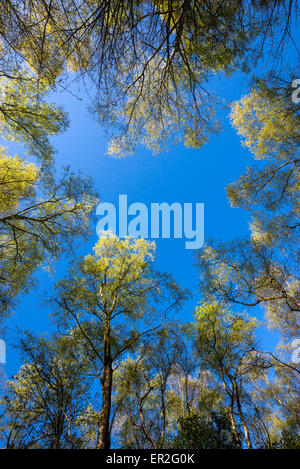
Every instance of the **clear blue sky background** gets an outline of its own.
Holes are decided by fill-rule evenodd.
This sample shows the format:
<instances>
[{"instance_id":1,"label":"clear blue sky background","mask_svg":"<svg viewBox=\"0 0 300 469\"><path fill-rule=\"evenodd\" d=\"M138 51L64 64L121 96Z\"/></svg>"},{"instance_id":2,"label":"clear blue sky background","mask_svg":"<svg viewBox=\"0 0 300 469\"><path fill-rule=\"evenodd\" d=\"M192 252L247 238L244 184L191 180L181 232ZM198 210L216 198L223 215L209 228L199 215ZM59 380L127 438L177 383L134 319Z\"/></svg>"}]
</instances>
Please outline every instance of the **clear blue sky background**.
<instances>
[{"instance_id":1,"label":"clear blue sky background","mask_svg":"<svg viewBox=\"0 0 300 469\"><path fill-rule=\"evenodd\" d=\"M230 124L228 117L228 109L222 112L223 124L223 132L216 136L211 137L209 143L199 150L188 149L181 145L171 147L169 152L154 156L144 148L139 148L133 156L120 160L113 159L105 155L106 147L104 133L88 112L85 100L80 101L69 93L61 92L52 96L52 101L62 105L69 114L71 122L67 132L52 139L57 150L56 161L57 168L68 165L92 177L101 201L117 203L119 194L128 194L128 203L143 202L149 207L151 202L205 202L205 239L212 238L223 240L228 240L249 234L248 228L249 214L239 209L232 209L227 201L225 189L227 184L236 180L253 161L249 151L242 147L240 139ZM20 301L9 321L6 335L7 347L7 363L5 367L8 376L15 374L21 363L20 358L12 346L18 335L16 327L22 330L26 328L38 333L52 330L48 315L51 310L40 302L51 292L52 285L67 271L67 263L64 259L58 263L54 278L50 278L45 272L38 270L39 287L28 294L21 296ZM155 263L156 268L173 274L176 281L183 287L189 288L193 292L193 297L178 314L178 318L187 321L192 319L193 311L200 297L200 293L197 288L197 272L193 264L193 251L185 249L185 240L157 240L157 257ZM239 73L226 79L215 80L214 92L228 101L240 98L248 89L250 77ZM274 349L277 334L263 329L259 335L265 348ZM78 254L83 256L90 252L97 239L95 228L88 243L82 244ZM295 60L295 53L291 50L291 60ZM261 319L261 313L258 309L254 311Z\"/></svg>"}]
</instances>

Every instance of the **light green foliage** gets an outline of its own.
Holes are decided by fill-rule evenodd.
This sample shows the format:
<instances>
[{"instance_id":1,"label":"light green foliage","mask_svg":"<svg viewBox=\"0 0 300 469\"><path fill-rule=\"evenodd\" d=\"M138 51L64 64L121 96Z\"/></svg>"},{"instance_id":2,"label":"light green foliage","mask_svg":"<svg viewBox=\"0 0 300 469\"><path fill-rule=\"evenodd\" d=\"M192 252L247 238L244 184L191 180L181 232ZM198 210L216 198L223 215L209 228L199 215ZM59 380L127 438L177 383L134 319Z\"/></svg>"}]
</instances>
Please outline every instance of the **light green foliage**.
<instances>
[{"instance_id":1,"label":"light green foliage","mask_svg":"<svg viewBox=\"0 0 300 469\"><path fill-rule=\"evenodd\" d=\"M162 17L166 22L170 21L170 27L179 32L178 28L181 21L181 35L178 39L179 44L178 47L183 47L186 54L186 58L193 62L196 56L200 63L200 67L206 70L212 70L215 72L222 70L227 72L235 68L243 59L246 46L258 31L258 27L253 14L252 21L253 19L252 30L249 26L242 29L240 27L244 20L243 16L246 12L234 1L227 1L219 4L215 2L208 2L210 8L203 2L197 5L197 11L192 8L196 6L194 1L191 10L179 0L172 2L172 12L170 16L168 10L170 6L167 0L163 0L159 2L166 13L162 13ZM182 17L184 14L184 22Z\"/></svg>"},{"instance_id":2,"label":"light green foliage","mask_svg":"<svg viewBox=\"0 0 300 469\"><path fill-rule=\"evenodd\" d=\"M292 88L283 82L276 86L275 83L266 81L258 81L251 93L232 105L231 119L234 126L243 140L244 144L253 154L257 160L268 159L278 161L288 161L299 151L299 107L291 101Z\"/></svg>"},{"instance_id":3,"label":"light green foliage","mask_svg":"<svg viewBox=\"0 0 300 469\"><path fill-rule=\"evenodd\" d=\"M71 307L74 314L78 314L78 318L104 323L108 321L118 320L122 322L123 340L127 340L125 330L134 326L135 322L142 319L145 323L163 319L164 306L155 313L155 303L148 303L149 299L163 300L164 288L170 288L170 302L180 294L180 290L168 276L153 272L151 267L154 257L155 244L142 239L132 239L128 238L121 240L115 235L99 238L94 248L94 253L85 257L75 269L69 279L57 283L58 301L64 298ZM169 304L168 299L165 304Z\"/></svg>"},{"instance_id":4,"label":"light green foliage","mask_svg":"<svg viewBox=\"0 0 300 469\"><path fill-rule=\"evenodd\" d=\"M202 304L196 308L195 314L197 341L196 347L204 362L208 364L210 369L221 373L220 365L236 374L243 373L243 369L247 367L247 354L250 354L255 344L255 338L254 334L258 324L256 318L252 318L244 314L235 314L216 302Z\"/></svg>"},{"instance_id":5,"label":"light green foliage","mask_svg":"<svg viewBox=\"0 0 300 469\"><path fill-rule=\"evenodd\" d=\"M1 403L5 410L1 420L1 435L6 441L7 448L31 449L42 448L54 449L65 448L80 448L83 442L78 431L78 420L82 413L86 412L87 400L88 381L85 375L85 369L78 353L71 347L67 336L36 338L28 333L26 339L22 340L21 346L27 361L20 369L16 376L6 383L6 394Z\"/></svg>"},{"instance_id":6,"label":"light green foliage","mask_svg":"<svg viewBox=\"0 0 300 469\"><path fill-rule=\"evenodd\" d=\"M143 38L141 43L138 39L139 32L133 33L134 38L129 36L129 41L137 41L131 51L125 43L126 53L117 57L116 70L108 76L114 88L103 93L95 110L101 121L109 122L108 132L111 138L107 153L118 158L133 153L137 144L141 143L154 152L166 151L170 142L175 143L183 142L187 147L200 148L207 140L209 135L219 130L214 111L216 100L209 88L209 81L216 73L229 73L236 68L243 67L243 55L251 40L257 32L255 14L249 13L252 23L246 21L246 13L236 1L230 1L217 5L209 1L209 7L197 1L191 9L185 3L174 1L171 6L166 0L161 2L150 2L150 8L157 17L151 31L147 17L143 20L144 6L141 2L141 9L135 12L136 21L149 37L147 41ZM127 27L132 20L125 15L115 18L116 26ZM122 30L122 40L126 39L126 32Z\"/></svg>"},{"instance_id":7,"label":"light green foliage","mask_svg":"<svg viewBox=\"0 0 300 469\"><path fill-rule=\"evenodd\" d=\"M38 178L38 168L33 164L25 161L17 157L12 158L8 156L4 148L0 146L0 179L1 183L0 204L0 209L1 213L6 214L10 213L13 210L17 209L22 201L31 197L35 190L34 186Z\"/></svg>"},{"instance_id":8,"label":"light green foliage","mask_svg":"<svg viewBox=\"0 0 300 469\"><path fill-rule=\"evenodd\" d=\"M247 168L246 172L239 180L228 187L228 196L232 205L249 209L253 214L251 228L252 236L255 241L268 245L280 245L285 251L290 240L292 250L297 236L299 213L299 160L300 136L299 132L300 122L299 105L293 103L291 97L292 89L283 82L262 81L258 83L251 93L232 105L231 115L232 123L242 138L244 143L258 160L266 160L266 164L256 167Z\"/></svg>"},{"instance_id":9,"label":"light green foliage","mask_svg":"<svg viewBox=\"0 0 300 469\"><path fill-rule=\"evenodd\" d=\"M183 327L175 323L162 328L154 332L145 339L135 354L124 360L115 374L115 387L114 402L119 411L113 428L123 448L164 448L169 446L172 434L176 431L179 416L195 407L203 381L192 377L191 373L194 369L195 364L187 348L188 344L185 340L186 336Z\"/></svg>"},{"instance_id":10,"label":"light green foliage","mask_svg":"<svg viewBox=\"0 0 300 469\"><path fill-rule=\"evenodd\" d=\"M235 443L239 447L243 446L239 430L240 425L243 430L246 444L249 450L253 447L250 434L251 411L253 404L249 390L249 383L252 383L254 377L250 375L253 365L253 355L256 349L256 340L255 333L258 325L256 319L241 313L233 313L219 302L205 302L196 308L195 315L195 347L204 367L216 374L223 386L228 402L228 412Z\"/></svg>"},{"instance_id":11,"label":"light green foliage","mask_svg":"<svg viewBox=\"0 0 300 469\"><path fill-rule=\"evenodd\" d=\"M21 66L25 62L32 72L40 77L48 84L53 84L59 74L63 73L64 67L65 55L67 52L64 43L65 38L62 33L61 29L68 29L67 16L64 20L64 6L67 12L70 9L72 2L65 0L63 6L60 1L53 0L49 1L29 0L22 4L14 0L8 0L0 6L1 42L2 47L1 60L5 65L5 70L11 71L14 66ZM75 14L76 9L72 8Z\"/></svg>"},{"instance_id":12,"label":"light green foliage","mask_svg":"<svg viewBox=\"0 0 300 469\"><path fill-rule=\"evenodd\" d=\"M123 313L128 320L143 316L147 290L153 288L156 283L155 279L149 276L149 266L153 260L155 245L142 239L132 240L129 238L121 240L114 236L100 238L94 248L94 255L88 255L84 260L81 268L83 273L98 279L99 284L99 288L98 292L100 300L105 304L105 309L112 312L114 316Z\"/></svg>"},{"instance_id":13,"label":"light green foliage","mask_svg":"<svg viewBox=\"0 0 300 469\"><path fill-rule=\"evenodd\" d=\"M139 142L155 153L166 151L170 142L175 143L183 142L187 147L200 148L207 140L210 133L218 131L219 127L216 121L212 104L214 100L204 88L195 86L195 95L191 97L189 91L189 83L188 70L183 63L181 70L173 75L173 80L162 82L161 77L167 73L168 63L163 59L151 61L143 71L143 65L135 72L134 83L127 92L121 108L113 106L109 118L114 124L122 130L112 137L108 147L108 154L115 157L124 157L134 152L137 144ZM102 119L108 119L101 111L107 112L100 104L96 109L96 114ZM194 69L191 73L196 76L202 74ZM121 71L119 80L123 79L125 73Z\"/></svg>"},{"instance_id":14,"label":"light green foliage","mask_svg":"<svg viewBox=\"0 0 300 469\"><path fill-rule=\"evenodd\" d=\"M260 56L266 40L271 37L276 44L278 40L274 33L274 24L281 31L287 31L293 21L284 2L274 4L236 0L218 2L211 0L202 1L130 0L100 2L91 0L79 3L69 0L62 2L56 0L46 1L28 0L24 9L15 2L8 0L0 10L2 42L13 62L21 63L20 57L24 58L26 65L46 83L67 87L70 81L66 71L74 72L71 80L84 78L90 86L90 80L97 86L97 95L92 97L92 107L97 116L109 131L110 139L108 153L118 157L131 153L140 142L155 152L165 150L169 141L182 141L188 146L199 148L207 139L211 132L218 130L214 112L215 101L210 90L209 80L217 75L222 77L236 69L246 70L251 67Z\"/></svg>"},{"instance_id":15,"label":"light green foliage","mask_svg":"<svg viewBox=\"0 0 300 469\"><path fill-rule=\"evenodd\" d=\"M120 45L116 43L110 46L114 51L115 69L102 68L102 86L106 91L99 93L99 103L94 110L102 122L107 123L108 133L111 138L108 149L110 155L118 157L126 156L134 151L137 144L141 143L154 152L165 151L170 143L182 142L189 147L200 148L207 140L210 134L220 130L214 111L217 99L211 91L210 80L218 74L223 77L236 69L245 70L253 64L258 56L255 42L260 42L262 32L269 28L269 33L278 14L277 8L273 9L274 17L267 9L252 6L250 2L227 1L223 2L171 2L163 1L137 2L139 8L132 8L129 16L119 7L115 15L111 14ZM105 62L106 57L102 54L101 59ZM122 54L119 48L123 44ZM100 58L96 54L93 60Z\"/></svg>"},{"instance_id":16,"label":"light green foliage","mask_svg":"<svg viewBox=\"0 0 300 469\"><path fill-rule=\"evenodd\" d=\"M20 71L14 70L10 71L14 75L12 78L0 77L0 93L1 97L0 112L0 130L1 136L11 141L21 143L25 145L29 153L47 162L52 161L54 150L48 138L66 129L68 122L66 115L61 109L44 101L43 97L48 90L48 86L37 75L33 75L24 69Z\"/></svg>"},{"instance_id":17,"label":"light green foliage","mask_svg":"<svg viewBox=\"0 0 300 469\"><path fill-rule=\"evenodd\" d=\"M186 295L168 276L153 271L152 266L154 251L154 244L143 239L120 239L114 235L100 238L95 246L93 255L88 255L72 269L69 277L57 283L54 301L58 305L57 318L62 326L68 329L75 326L80 343L90 360L91 372L101 383L101 411L98 423L98 432L97 449L106 449L110 447L111 428L114 418L111 414L111 401L114 385L113 376L125 354L133 353L142 338L158 328L165 319L167 313L181 304Z\"/></svg>"},{"instance_id":18,"label":"light green foliage","mask_svg":"<svg viewBox=\"0 0 300 469\"><path fill-rule=\"evenodd\" d=\"M157 280L150 276L149 265L153 261L154 244L141 239L133 240L129 239L121 240L113 236L100 238L94 248L94 254L86 256L69 280L58 282L58 290L61 297L65 296L79 316L93 321L93 316L96 323L99 319L104 325L106 317L113 319L120 315L126 317L125 328L129 321L133 321L142 317L148 290L157 289L158 285Z\"/></svg>"},{"instance_id":19,"label":"light green foliage","mask_svg":"<svg viewBox=\"0 0 300 469\"><path fill-rule=\"evenodd\" d=\"M260 304L265 309L269 324L278 329L285 335L292 337L297 335L299 328L299 281L295 275L295 259L281 259L276 251L257 243L245 240L238 240L231 243L214 243L210 246L206 246L203 252L199 252L197 262L201 275L201 287L204 294L209 298L215 296L221 301L229 303L252 307Z\"/></svg>"},{"instance_id":20,"label":"light green foliage","mask_svg":"<svg viewBox=\"0 0 300 469\"><path fill-rule=\"evenodd\" d=\"M14 297L23 289L30 286L35 269L41 265L52 267L55 259L74 244L73 236L86 236L89 231L89 224L90 214L96 201L89 181L83 178L77 177L67 171L62 177L60 182L56 183L52 178L41 171L36 165L26 162L17 156L9 157L1 147L0 160L0 245L1 258L0 267L1 276L0 280L1 304L2 312L9 308Z\"/></svg>"}]
</instances>

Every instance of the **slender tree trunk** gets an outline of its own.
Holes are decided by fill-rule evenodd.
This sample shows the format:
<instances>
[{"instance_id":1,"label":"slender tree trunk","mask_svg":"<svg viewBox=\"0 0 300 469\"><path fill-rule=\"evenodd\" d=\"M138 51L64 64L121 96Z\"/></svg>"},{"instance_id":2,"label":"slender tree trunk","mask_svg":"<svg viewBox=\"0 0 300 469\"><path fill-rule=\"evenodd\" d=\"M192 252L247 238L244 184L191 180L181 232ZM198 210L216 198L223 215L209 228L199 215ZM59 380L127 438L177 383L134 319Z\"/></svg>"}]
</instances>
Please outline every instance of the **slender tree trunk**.
<instances>
[{"instance_id":1,"label":"slender tree trunk","mask_svg":"<svg viewBox=\"0 0 300 469\"><path fill-rule=\"evenodd\" d=\"M112 367L110 363L104 367L104 371L102 377L102 386L101 384L102 392L102 407L100 417L98 430L98 434L97 449L110 449L110 419L111 403L112 381Z\"/></svg>"},{"instance_id":2,"label":"slender tree trunk","mask_svg":"<svg viewBox=\"0 0 300 469\"><path fill-rule=\"evenodd\" d=\"M226 384L224 376L223 368L221 368L221 373L223 386L225 393L229 396L230 400L229 413L231 424L234 436L235 442L240 449L242 445L239 433L238 433L236 424L233 411L234 407L234 392L233 390L229 390Z\"/></svg>"},{"instance_id":3,"label":"slender tree trunk","mask_svg":"<svg viewBox=\"0 0 300 469\"><path fill-rule=\"evenodd\" d=\"M239 393L237 387L236 388L236 399L237 407L241 423L242 423L243 428L245 436L245 438L248 450L249 449L253 449L252 443L251 442L249 430L244 418L241 406L240 398L239 397Z\"/></svg>"},{"instance_id":4,"label":"slender tree trunk","mask_svg":"<svg viewBox=\"0 0 300 469\"><path fill-rule=\"evenodd\" d=\"M160 437L160 444L159 442L160 448L164 443L166 426L166 410L165 397L165 393L166 389L165 388L165 384L164 384L161 390L161 398L162 416L162 429Z\"/></svg>"},{"instance_id":5,"label":"slender tree trunk","mask_svg":"<svg viewBox=\"0 0 300 469\"><path fill-rule=\"evenodd\" d=\"M145 435L146 439L150 442L154 449L158 449L158 447L156 443L148 432L145 424L143 412L143 401L147 398L148 394L152 391L152 387L150 387L148 391L142 396L139 399L138 403L140 420L141 420L142 429Z\"/></svg>"},{"instance_id":6,"label":"slender tree trunk","mask_svg":"<svg viewBox=\"0 0 300 469\"><path fill-rule=\"evenodd\" d=\"M102 405L98 428L98 432L97 449L110 449L110 421L111 405L112 383L112 374L113 376L112 363L110 349L110 319L111 318L107 317L105 325L104 338L104 366L103 373L101 378L102 400Z\"/></svg>"},{"instance_id":7,"label":"slender tree trunk","mask_svg":"<svg viewBox=\"0 0 300 469\"><path fill-rule=\"evenodd\" d=\"M234 403L232 395L231 397L231 402L229 408L229 414L234 437L236 443L239 448L241 447L241 442L240 437L238 433L236 423L234 418L233 409Z\"/></svg>"}]
</instances>

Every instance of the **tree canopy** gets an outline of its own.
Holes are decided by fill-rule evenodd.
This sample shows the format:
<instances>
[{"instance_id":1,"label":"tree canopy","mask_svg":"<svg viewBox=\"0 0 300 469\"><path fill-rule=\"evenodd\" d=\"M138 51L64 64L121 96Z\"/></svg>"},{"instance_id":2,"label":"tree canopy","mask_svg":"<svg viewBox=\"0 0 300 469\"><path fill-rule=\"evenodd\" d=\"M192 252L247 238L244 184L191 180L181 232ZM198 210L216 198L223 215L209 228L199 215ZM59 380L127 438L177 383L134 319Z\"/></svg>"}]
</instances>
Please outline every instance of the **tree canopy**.
<instances>
[{"instance_id":1,"label":"tree canopy","mask_svg":"<svg viewBox=\"0 0 300 469\"><path fill-rule=\"evenodd\" d=\"M299 13L297 0L7 0L0 3L0 161L0 320L12 312L21 295L36 287L41 267L50 270L62 255L71 263L45 298L52 309L52 333L18 332L16 346L23 363L13 377L1 380L0 440L7 449L108 449L112 446L128 449L287 449L300 447L299 389L299 325L300 281L298 272L300 100L294 98L293 86L298 84L299 67L289 65L285 52L290 44L299 55L293 34ZM55 103L58 90L85 100L91 114L107 131L107 154L118 158L134 153L140 143L156 154L177 143L198 149L222 128L220 116L226 108L218 90L218 80L231 76L248 77L254 70L256 75L241 97L230 103L229 120L254 161L239 178L226 186L229 205L248 212L249 236L220 242L212 240L194 255L200 286L194 297L170 275L155 268L156 244L143 238L119 238L116 233L103 232L92 249L78 256L78 240L88 241L97 195L90 178L61 166L55 150L55 136L67 130L70 115ZM280 335L276 349L263 347L260 333L270 326ZM178 320L176 314L188 299L193 301L193 317Z\"/></svg>"}]
</instances>

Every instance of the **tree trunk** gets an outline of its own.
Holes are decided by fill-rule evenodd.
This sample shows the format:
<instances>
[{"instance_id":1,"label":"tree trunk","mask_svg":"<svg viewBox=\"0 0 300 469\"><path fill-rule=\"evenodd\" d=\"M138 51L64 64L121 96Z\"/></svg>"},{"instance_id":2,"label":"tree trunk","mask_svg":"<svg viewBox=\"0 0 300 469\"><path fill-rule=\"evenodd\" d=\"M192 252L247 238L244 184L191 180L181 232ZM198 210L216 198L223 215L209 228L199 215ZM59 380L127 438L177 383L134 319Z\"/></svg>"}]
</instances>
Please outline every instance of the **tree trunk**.
<instances>
[{"instance_id":1,"label":"tree trunk","mask_svg":"<svg viewBox=\"0 0 300 469\"><path fill-rule=\"evenodd\" d=\"M111 405L112 383L112 377L113 373L111 356L110 347L111 346L110 339L110 319L108 315L105 322L104 341L104 366L103 373L101 378L102 400L102 405L98 428L97 449L110 449L110 419Z\"/></svg>"},{"instance_id":2,"label":"tree trunk","mask_svg":"<svg viewBox=\"0 0 300 469\"><path fill-rule=\"evenodd\" d=\"M223 368L221 366L221 373L223 386L225 393L229 396L230 400L229 413L231 424L234 436L235 442L240 449L242 445L241 442L240 436L237 430L236 422L235 422L233 410L234 406L234 390L229 390L226 384L224 376Z\"/></svg>"},{"instance_id":3,"label":"tree trunk","mask_svg":"<svg viewBox=\"0 0 300 469\"><path fill-rule=\"evenodd\" d=\"M250 435L246 422L245 422L241 406L240 398L239 397L239 393L237 387L236 388L236 399L237 407L241 423L242 423L243 428L245 436L245 438L248 450L249 449L253 449L250 437Z\"/></svg>"},{"instance_id":4,"label":"tree trunk","mask_svg":"<svg viewBox=\"0 0 300 469\"><path fill-rule=\"evenodd\" d=\"M231 397L231 401L229 409L229 412L231 424L235 440L236 443L239 448L241 448L241 443L240 436L238 433L235 420L234 418L233 409L234 402L233 401L233 397Z\"/></svg>"},{"instance_id":5,"label":"tree trunk","mask_svg":"<svg viewBox=\"0 0 300 469\"><path fill-rule=\"evenodd\" d=\"M98 430L98 434L97 449L110 449L110 419L111 403L112 381L112 368L111 364L105 365L104 371L102 377L102 407L100 417Z\"/></svg>"},{"instance_id":6,"label":"tree trunk","mask_svg":"<svg viewBox=\"0 0 300 469\"><path fill-rule=\"evenodd\" d=\"M143 402L147 397L148 395L152 390L154 388L150 387L146 393L142 396L139 399L138 403L140 420L141 420L142 429L145 435L147 440L150 442L154 449L158 449L157 445L156 443L148 432L145 424L143 412Z\"/></svg>"}]
</instances>

